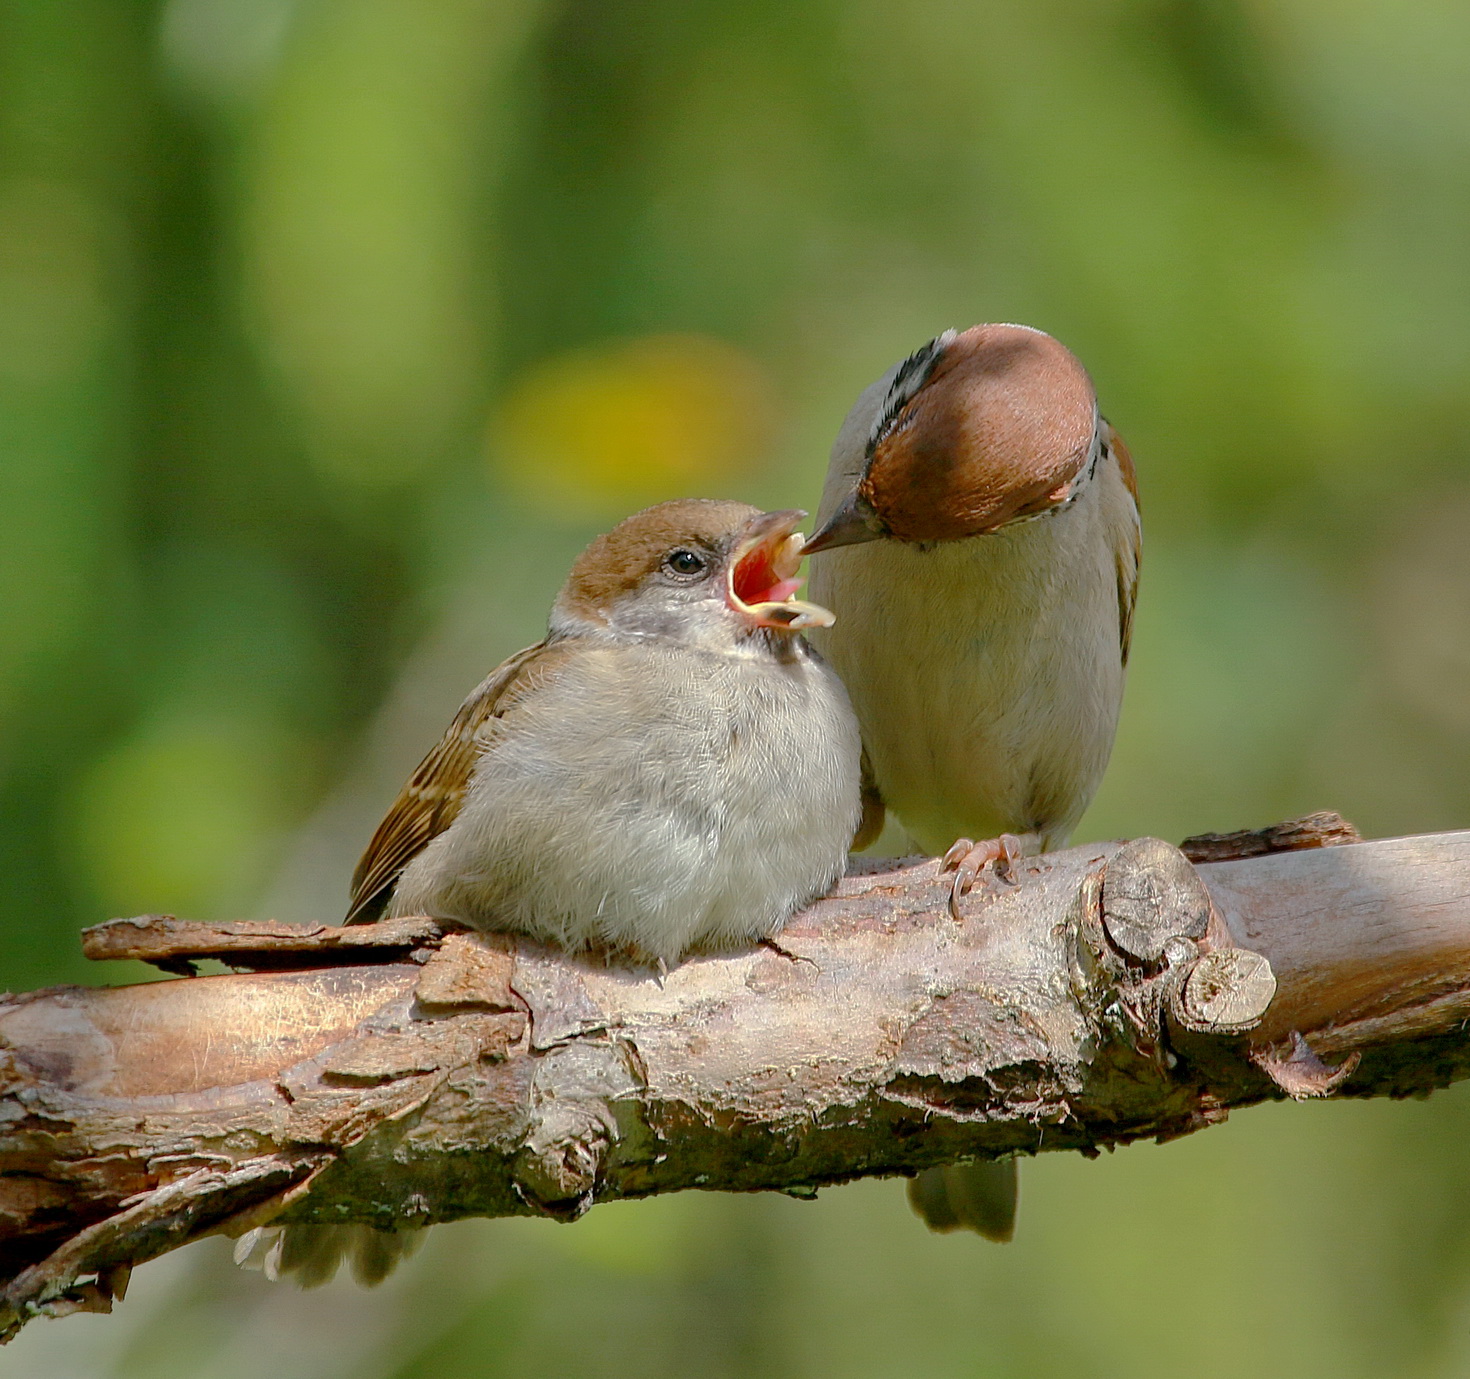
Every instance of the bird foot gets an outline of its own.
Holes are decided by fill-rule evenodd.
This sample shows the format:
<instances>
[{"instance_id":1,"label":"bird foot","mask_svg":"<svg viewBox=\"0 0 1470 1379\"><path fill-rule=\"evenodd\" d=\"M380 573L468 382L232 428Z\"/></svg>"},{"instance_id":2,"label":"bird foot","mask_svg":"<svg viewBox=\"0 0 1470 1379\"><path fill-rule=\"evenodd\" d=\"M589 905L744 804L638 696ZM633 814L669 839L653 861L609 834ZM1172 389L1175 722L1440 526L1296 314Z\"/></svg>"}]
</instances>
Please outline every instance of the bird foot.
<instances>
[{"instance_id":1,"label":"bird foot","mask_svg":"<svg viewBox=\"0 0 1470 1379\"><path fill-rule=\"evenodd\" d=\"M969 892L984 869L989 867L997 878L1011 885L1019 884L1014 874L1014 862L1023 855L1022 843L1014 834L1002 834L997 838L975 842L967 838L959 838L941 858L941 871L955 871L948 902L950 913L957 923L961 921L960 902Z\"/></svg>"}]
</instances>

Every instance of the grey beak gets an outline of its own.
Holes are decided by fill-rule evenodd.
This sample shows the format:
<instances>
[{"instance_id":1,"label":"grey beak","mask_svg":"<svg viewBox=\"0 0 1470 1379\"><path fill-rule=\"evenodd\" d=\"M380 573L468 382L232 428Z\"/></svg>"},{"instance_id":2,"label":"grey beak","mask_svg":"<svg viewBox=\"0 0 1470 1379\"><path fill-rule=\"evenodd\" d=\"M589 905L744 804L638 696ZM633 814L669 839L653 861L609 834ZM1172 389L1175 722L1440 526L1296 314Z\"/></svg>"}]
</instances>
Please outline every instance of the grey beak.
<instances>
[{"instance_id":1,"label":"grey beak","mask_svg":"<svg viewBox=\"0 0 1470 1379\"><path fill-rule=\"evenodd\" d=\"M862 543L883 538L886 533L879 518L864 498L854 489L828 520L805 544L802 551L803 556L839 547Z\"/></svg>"}]
</instances>

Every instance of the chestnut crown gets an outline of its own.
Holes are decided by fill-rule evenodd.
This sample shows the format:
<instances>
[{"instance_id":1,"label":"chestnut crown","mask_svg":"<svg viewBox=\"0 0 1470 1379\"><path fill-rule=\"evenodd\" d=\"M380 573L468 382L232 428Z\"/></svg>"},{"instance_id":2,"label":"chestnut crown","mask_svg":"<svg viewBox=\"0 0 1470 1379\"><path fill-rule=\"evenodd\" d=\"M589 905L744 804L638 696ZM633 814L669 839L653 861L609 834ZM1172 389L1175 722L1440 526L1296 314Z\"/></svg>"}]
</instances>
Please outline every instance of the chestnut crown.
<instances>
[{"instance_id":1,"label":"chestnut crown","mask_svg":"<svg viewBox=\"0 0 1470 1379\"><path fill-rule=\"evenodd\" d=\"M661 503L632 515L608 532L594 539L574 563L557 601L585 617L606 612L614 603L635 591L677 551L688 551L715 566L728 559L738 539L761 510L745 503L724 500L686 499Z\"/></svg>"},{"instance_id":2,"label":"chestnut crown","mask_svg":"<svg viewBox=\"0 0 1470 1379\"><path fill-rule=\"evenodd\" d=\"M795 598L802 537L794 529L807 514L796 509L769 513L739 502L687 499L663 503L635 514L592 542L575 563L553 608L552 631L560 636L603 629L638 637L654 636L707 647L739 645L754 632L792 633L831 622L828 611Z\"/></svg>"},{"instance_id":3,"label":"chestnut crown","mask_svg":"<svg viewBox=\"0 0 1470 1379\"><path fill-rule=\"evenodd\" d=\"M874 424L856 494L890 536L910 542L943 541L994 532L1012 522L1047 511L1065 500L1095 445L1098 421L1095 390L1083 366L1066 348L1047 334L1021 325L987 324L941 335L899 365Z\"/></svg>"}]
</instances>

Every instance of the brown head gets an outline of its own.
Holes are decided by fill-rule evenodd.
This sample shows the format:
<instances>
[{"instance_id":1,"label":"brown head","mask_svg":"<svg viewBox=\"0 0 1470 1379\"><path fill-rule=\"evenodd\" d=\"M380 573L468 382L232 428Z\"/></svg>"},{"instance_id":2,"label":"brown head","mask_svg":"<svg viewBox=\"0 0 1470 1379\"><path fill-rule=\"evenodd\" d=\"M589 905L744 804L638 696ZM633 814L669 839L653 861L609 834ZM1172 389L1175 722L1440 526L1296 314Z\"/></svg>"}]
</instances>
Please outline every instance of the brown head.
<instances>
[{"instance_id":1,"label":"brown head","mask_svg":"<svg viewBox=\"0 0 1470 1379\"><path fill-rule=\"evenodd\" d=\"M990 324L941 335L906 360L896 370L867 439L865 460L854 491L806 546L807 553L883 536L923 543L983 535L1065 504L1098 445L1098 418L1094 386L1079 361L1054 338L1024 326Z\"/></svg>"},{"instance_id":2,"label":"brown head","mask_svg":"<svg viewBox=\"0 0 1470 1379\"><path fill-rule=\"evenodd\" d=\"M635 514L590 544L575 563L553 609L552 631L566 634L604 629L636 636L659 636L711 646L732 644L756 631L789 632L831 624L831 615L823 608L794 599L803 538L795 529L807 514L798 510L765 513L753 506L731 501L688 499L663 503Z\"/></svg>"}]
</instances>

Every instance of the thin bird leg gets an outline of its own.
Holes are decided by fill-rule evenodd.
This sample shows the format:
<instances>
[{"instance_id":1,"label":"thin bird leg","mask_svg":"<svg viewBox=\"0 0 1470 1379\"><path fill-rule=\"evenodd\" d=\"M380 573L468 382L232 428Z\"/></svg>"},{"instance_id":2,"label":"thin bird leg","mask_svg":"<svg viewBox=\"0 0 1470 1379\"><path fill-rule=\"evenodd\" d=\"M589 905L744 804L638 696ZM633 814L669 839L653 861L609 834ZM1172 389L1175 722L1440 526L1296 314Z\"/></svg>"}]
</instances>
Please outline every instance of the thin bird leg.
<instances>
[{"instance_id":1,"label":"thin bird leg","mask_svg":"<svg viewBox=\"0 0 1470 1379\"><path fill-rule=\"evenodd\" d=\"M987 866L991 866L996 877L1013 885L1018 884L1013 871L1013 863L1024 854L1021 839L1006 832L997 838L975 842L967 838L959 838L941 858L941 871L954 870L955 876L948 902L951 915L956 922L961 922L960 901L972 889L976 879Z\"/></svg>"},{"instance_id":2,"label":"thin bird leg","mask_svg":"<svg viewBox=\"0 0 1470 1379\"><path fill-rule=\"evenodd\" d=\"M804 955L795 953L781 945L776 939L768 936L758 940L758 946L769 950L783 958L795 963L807 962L815 967L817 965L814 960Z\"/></svg>"}]
</instances>

